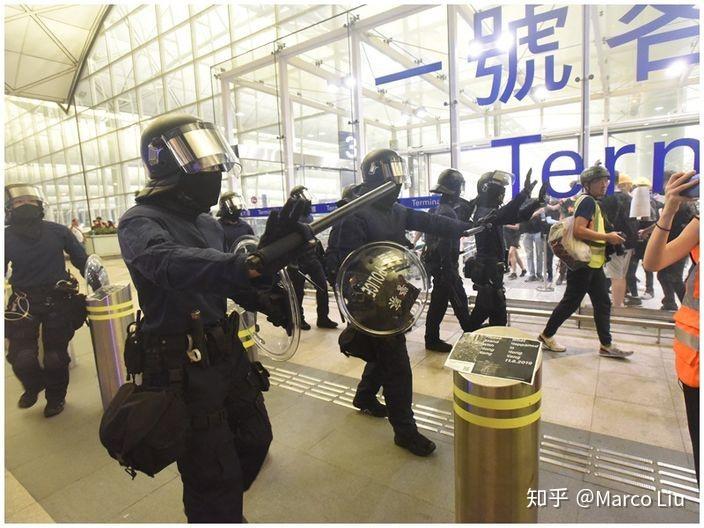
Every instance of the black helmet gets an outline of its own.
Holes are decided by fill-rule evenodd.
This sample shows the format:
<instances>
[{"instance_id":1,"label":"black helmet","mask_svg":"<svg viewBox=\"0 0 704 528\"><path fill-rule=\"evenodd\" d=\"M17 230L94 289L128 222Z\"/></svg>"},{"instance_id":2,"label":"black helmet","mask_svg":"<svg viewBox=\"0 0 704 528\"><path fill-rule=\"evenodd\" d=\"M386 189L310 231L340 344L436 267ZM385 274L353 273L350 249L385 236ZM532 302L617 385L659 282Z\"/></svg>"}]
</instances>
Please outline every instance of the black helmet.
<instances>
[{"instance_id":1,"label":"black helmet","mask_svg":"<svg viewBox=\"0 0 704 528\"><path fill-rule=\"evenodd\" d=\"M312 195L305 186L301 185L297 185L292 188L290 192L290 198L301 199L312 203L313 199Z\"/></svg>"},{"instance_id":2,"label":"black helmet","mask_svg":"<svg viewBox=\"0 0 704 528\"><path fill-rule=\"evenodd\" d=\"M24 183L5 184L5 207L6 221L10 220L12 210L14 206L14 202L19 199L27 199L39 202L39 206L43 211L44 199L38 186Z\"/></svg>"},{"instance_id":3,"label":"black helmet","mask_svg":"<svg viewBox=\"0 0 704 528\"><path fill-rule=\"evenodd\" d=\"M406 176L403 159L393 150L389 149L378 149L368 153L364 158L361 164L363 182L375 187L380 185L388 181L394 181L398 184L404 183Z\"/></svg>"},{"instance_id":4,"label":"black helmet","mask_svg":"<svg viewBox=\"0 0 704 528\"><path fill-rule=\"evenodd\" d=\"M216 216L228 219L238 219L242 211L246 209L245 201L239 193L233 192L227 192L220 197L219 204L219 209Z\"/></svg>"},{"instance_id":5,"label":"black helmet","mask_svg":"<svg viewBox=\"0 0 704 528\"><path fill-rule=\"evenodd\" d=\"M160 179L178 173L195 174L201 172L226 172L239 163L236 155L215 125L188 114L172 114L158 117L150 122L143 132L141 138L141 158L152 179Z\"/></svg>"},{"instance_id":6,"label":"black helmet","mask_svg":"<svg viewBox=\"0 0 704 528\"><path fill-rule=\"evenodd\" d=\"M464 190L465 181L463 175L457 170L453 168L449 168L442 171L439 176L435 187L430 190L431 193L437 193L449 195L455 197L459 197Z\"/></svg>"},{"instance_id":7,"label":"black helmet","mask_svg":"<svg viewBox=\"0 0 704 528\"><path fill-rule=\"evenodd\" d=\"M483 174L479 179L477 183L478 201L480 205L491 207L498 207L503 201L505 194L505 188L513 182L514 178L513 174L505 171L495 170Z\"/></svg>"},{"instance_id":8,"label":"black helmet","mask_svg":"<svg viewBox=\"0 0 704 528\"><path fill-rule=\"evenodd\" d=\"M610 179L610 175L607 169L601 165L601 161L597 161L593 166L588 168L581 173L580 178L580 183L583 187L595 181L604 178Z\"/></svg>"}]
</instances>

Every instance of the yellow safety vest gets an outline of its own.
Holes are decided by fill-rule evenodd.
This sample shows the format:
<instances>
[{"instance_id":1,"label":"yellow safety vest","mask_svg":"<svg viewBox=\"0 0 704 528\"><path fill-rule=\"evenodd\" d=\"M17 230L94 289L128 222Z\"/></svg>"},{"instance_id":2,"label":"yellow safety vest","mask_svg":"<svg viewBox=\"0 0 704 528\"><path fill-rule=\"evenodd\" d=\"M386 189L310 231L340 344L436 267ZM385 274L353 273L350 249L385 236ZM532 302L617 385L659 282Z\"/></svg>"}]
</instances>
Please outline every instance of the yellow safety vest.
<instances>
[{"instance_id":1,"label":"yellow safety vest","mask_svg":"<svg viewBox=\"0 0 704 528\"><path fill-rule=\"evenodd\" d=\"M591 247L591 259L588 265L591 268L598 269L604 266L606 259L605 255L606 241L601 241L583 240ZM598 203L593 197L591 197L595 202L595 212L587 227L599 233L606 233L605 229L604 218ZM575 211L577 211L579 205L585 196L589 196L584 194L578 198L575 204Z\"/></svg>"}]
</instances>

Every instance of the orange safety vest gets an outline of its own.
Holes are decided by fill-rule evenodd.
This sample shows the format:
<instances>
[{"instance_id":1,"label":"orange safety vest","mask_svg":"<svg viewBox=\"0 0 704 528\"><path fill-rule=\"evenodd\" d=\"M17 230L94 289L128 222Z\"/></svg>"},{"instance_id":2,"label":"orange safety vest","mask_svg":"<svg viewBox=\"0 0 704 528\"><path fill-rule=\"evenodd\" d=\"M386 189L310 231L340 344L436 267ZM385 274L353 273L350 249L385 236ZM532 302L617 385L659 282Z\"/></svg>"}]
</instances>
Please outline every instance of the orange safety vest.
<instances>
[{"instance_id":1,"label":"orange safety vest","mask_svg":"<svg viewBox=\"0 0 704 528\"><path fill-rule=\"evenodd\" d=\"M688 276L686 283L686 292L680 308L674 316L675 324L674 348L677 374L682 383L691 387L699 388L699 244L691 251L691 256L695 264Z\"/></svg>"}]
</instances>

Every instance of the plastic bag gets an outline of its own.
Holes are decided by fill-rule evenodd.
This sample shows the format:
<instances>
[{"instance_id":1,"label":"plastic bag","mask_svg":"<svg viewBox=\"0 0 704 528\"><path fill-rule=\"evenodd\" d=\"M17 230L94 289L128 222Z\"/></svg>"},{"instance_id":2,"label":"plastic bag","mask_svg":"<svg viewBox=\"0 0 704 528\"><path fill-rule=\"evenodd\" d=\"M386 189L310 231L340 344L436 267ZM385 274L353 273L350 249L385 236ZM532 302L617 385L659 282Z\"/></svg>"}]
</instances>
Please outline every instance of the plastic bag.
<instances>
[{"instance_id":1,"label":"plastic bag","mask_svg":"<svg viewBox=\"0 0 704 528\"><path fill-rule=\"evenodd\" d=\"M572 270L576 270L587 266L591 259L591 247L586 243L573 237L574 217L571 216L558 222L551 227L548 238L548 241L555 255L563 261Z\"/></svg>"}]
</instances>

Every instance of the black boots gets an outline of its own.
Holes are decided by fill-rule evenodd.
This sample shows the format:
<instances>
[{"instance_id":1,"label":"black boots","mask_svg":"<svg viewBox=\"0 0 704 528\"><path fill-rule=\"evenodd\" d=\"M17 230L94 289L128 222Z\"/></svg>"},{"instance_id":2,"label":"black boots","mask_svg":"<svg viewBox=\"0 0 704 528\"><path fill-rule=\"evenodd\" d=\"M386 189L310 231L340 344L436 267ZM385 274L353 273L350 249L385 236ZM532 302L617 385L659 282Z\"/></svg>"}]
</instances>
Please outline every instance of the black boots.
<instances>
[{"instance_id":1,"label":"black boots","mask_svg":"<svg viewBox=\"0 0 704 528\"><path fill-rule=\"evenodd\" d=\"M353 406L360 410L362 413L377 417L386 417L388 414L386 406L380 403L375 397L371 398L361 398L356 394L352 402Z\"/></svg>"},{"instance_id":2,"label":"black boots","mask_svg":"<svg viewBox=\"0 0 704 528\"><path fill-rule=\"evenodd\" d=\"M402 434L396 434L394 438L395 444L408 450L415 455L424 457L430 455L436 448L436 444L417 431L413 432L415 433L400 435Z\"/></svg>"},{"instance_id":3,"label":"black boots","mask_svg":"<svg viewBox=\"0 0 704 528\"><path fill-rule=\"evenodd\" d=\"M60 414L64 410L65 400L61 399L63 400L52 402L48 402L44 410L44 416L48 418Z\"/></svg>"},{"instance_id":4,"label":"black boots","mask_svg":"<svg viewBox=\"0 0 704 528\"><path fill-rule=\"evenodd\" d=\"M317 328L333 329L338 327L338 323L337 323L329 318L330 317L324 316L326 317L319 317L317 320Z\"/></svg>"},{"instance_id":5,"label":"black boots","mask_svg":"<svg viewBox=\"0 0 704 528\"><path fill-rule=\"evenodd\" d=\"M449 353L452 349L452 345L440 339L431 340L425 339L425 348L429 350L444 353Z\"/></svg>"},{"instance_id":6,"label":"black boots","mask_svg":"<svg viewBox=\"0 0 704 528\"><path fill-rule=\"evenodd\" d=\"M31 391L25 391L19 399L18 403L18 407L24 409L32 407L36 403L38 399L38 395L40 391L35 392Z\"/></svg>"}]
</instances>

